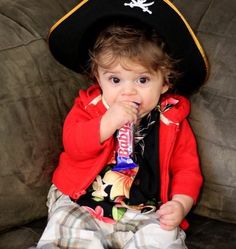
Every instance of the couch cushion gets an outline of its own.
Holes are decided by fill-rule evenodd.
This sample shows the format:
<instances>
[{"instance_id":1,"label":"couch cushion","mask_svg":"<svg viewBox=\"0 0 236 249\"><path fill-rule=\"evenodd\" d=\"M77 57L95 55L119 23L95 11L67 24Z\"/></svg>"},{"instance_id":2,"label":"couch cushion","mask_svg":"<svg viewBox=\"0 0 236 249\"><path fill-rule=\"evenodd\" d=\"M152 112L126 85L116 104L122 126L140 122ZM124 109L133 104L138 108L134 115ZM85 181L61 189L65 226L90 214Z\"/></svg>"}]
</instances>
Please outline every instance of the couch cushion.
<instances>
[{"instance_id":1,"label":"couch cushion","mask_svg":"<svg viewBox=\"0 0 236 249\"><path fill-rule=\"evenodd\" d=\"M82 85L80 76L69 71L57 63L49 52L46 40L49 27L79 1L35 0L28 1L24 0L0 0L0 75L1 82L0 99L0 135L1 139L0 148L0 230L27 222L47 215L46 202L46 196L50 183L51 173L57 163L58 155L62 149L61 136L62 125L66 114L72 105L75 96Z\"/></svg>"},{"instance_id":2,"label":"couch cushion","mask_svg":"<svg viewBox=\"0 0 236 249\"><path fill-rule=\"evenodd\" d=\"M229 0L204 0L200 1L190 0L179 0L174 2L184 11L195 29L207 52L211 65L211 74L208 83L202 88L200 92L192 97L192 104L191 123L197 137L201 159L202 169L205 181L201 198L195 212L199 214L213 218L236 223L236 124L236 58L236 2Z\"/></svg>"}]
</instances>

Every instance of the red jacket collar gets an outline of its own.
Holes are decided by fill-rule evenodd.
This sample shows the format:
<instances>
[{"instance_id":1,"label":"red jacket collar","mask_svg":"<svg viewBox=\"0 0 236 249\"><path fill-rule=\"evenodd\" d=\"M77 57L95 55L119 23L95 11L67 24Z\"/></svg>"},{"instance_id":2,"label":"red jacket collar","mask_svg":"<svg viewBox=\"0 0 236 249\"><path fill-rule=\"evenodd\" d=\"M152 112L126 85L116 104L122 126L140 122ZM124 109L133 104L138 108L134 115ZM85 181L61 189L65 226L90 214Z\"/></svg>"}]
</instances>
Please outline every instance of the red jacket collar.
<instances>
[{"instance_id":1,"label":"red jacket collar","mask_svg":"<svg viewBox=\"0 0 236 249\"><path fill-rule=\"evenodd\" d=\"M162 115L164 116L165 120L167 120L171 123L175 123L177 124L184 120L189 114L190 112L190 103L188 99L180 95L174 94L166 94L161 96L160 103L160 108L159 108ZM89 105L96 98L100 95L101 95L101 90L99 85L98 84L94 84L87 90L80 90L80 100L83 104L85 107ZM104 111L106 110L105 108Z\"/></svg>"}]
</instances>

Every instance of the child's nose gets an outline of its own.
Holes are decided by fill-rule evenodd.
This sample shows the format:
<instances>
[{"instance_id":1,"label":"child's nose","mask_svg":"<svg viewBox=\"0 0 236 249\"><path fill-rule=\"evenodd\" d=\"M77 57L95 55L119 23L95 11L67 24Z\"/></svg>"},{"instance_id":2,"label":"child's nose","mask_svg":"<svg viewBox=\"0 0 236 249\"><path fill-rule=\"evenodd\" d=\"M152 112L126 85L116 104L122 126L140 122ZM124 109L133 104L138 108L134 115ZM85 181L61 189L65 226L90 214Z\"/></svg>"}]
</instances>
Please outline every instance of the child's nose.
<instances>
[{"instance_id":1,"label":"child's nose","mask_svg":"<svg viewBox=\"0 0 236 249\"><path fill-rule=\"evenodd\" d=\"M123 89L122 94L125 95L130 96L128 95L133 95L137 94L137 91L134 85L135 84L129 83L125 84L125 85Z\"/></svg>"}]
</instances>

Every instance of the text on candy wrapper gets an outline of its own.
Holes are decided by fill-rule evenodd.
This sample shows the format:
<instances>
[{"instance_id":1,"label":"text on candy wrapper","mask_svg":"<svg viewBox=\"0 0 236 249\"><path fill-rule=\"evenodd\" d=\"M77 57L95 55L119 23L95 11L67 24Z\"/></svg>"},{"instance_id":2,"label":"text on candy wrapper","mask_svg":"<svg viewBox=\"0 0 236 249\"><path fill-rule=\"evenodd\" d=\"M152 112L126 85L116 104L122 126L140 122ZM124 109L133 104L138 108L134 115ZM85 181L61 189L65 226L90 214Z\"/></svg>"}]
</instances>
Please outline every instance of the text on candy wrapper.
<instances>
[{"instance_id":1,"label":"text on candy wrapper","mask_svg":"<svg viewBox=\"0 0 236 249\"><path fill-rule=\"evenodd\" d=\"M119 156L125 157L129 157L131 155L132 151L132 142L133 144L132 137L132 132L129 124L126 124L128 125L124 125L120 130L119 128L118 138L117 136L118 144L118 150L117 152Z\"/></svg>"}]
</instances>

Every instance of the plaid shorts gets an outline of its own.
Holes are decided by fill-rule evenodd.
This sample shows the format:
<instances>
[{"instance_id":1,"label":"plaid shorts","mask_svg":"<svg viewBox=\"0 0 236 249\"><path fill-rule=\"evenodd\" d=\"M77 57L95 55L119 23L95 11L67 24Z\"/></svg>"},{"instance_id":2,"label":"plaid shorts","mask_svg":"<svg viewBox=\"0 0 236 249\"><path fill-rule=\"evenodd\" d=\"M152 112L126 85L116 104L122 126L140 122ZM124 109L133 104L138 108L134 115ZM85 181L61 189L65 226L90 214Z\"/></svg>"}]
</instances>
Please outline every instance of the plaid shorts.
<instances>
[{"instance_id":1,"label":"plaid shorts","mask_svg":"<svg viewBox=\"0 0 236 249\"><path fill-rule=\"evenodd\" d=\"M91 216L87 210L75 203L67 196L63 194L53 185L52 185L49 192L47 205L49 210L48 223L36 248L45 249L101 249L108 248L117 249L121 248L128 249L133 249L137 248L142 249L187 249L185 242L185 235L184 231L178 228L172 231L168 231L161 229L158 221L155 216L155 213L149 214L141 214L140 212L128 210L120 221L115 224L106 223Z\"/></svg>"}]
</instances>

